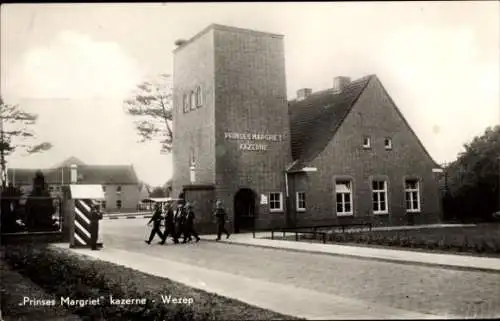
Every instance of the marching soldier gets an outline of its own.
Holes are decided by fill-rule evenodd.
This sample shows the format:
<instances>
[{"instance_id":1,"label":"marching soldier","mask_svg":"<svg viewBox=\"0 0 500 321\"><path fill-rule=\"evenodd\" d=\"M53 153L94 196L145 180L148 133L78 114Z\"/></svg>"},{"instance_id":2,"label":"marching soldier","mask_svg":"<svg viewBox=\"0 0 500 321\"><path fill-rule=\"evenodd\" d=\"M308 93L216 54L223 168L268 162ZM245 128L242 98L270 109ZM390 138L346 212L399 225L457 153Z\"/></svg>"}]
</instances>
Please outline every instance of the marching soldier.
<instances>
[{"instance_id":1,"label":"marching soldier","mask_svg":"<svg viewBox=\"0 0 500 321\"><path fill-rule=\"evenodd\" d=\"M92 202L91 206L90 225L91 245L91 249L94 250L98 250L97 245L98 240L99 222L103 217L103 216L99 209L98 205L94 202Z\"/></svg>"},{"instance_id":2,"label":"marching soldier","mask_svg":"<svg viewBox=\"0 0 500 321\"><path fill-rule=\"evenodd\" d=\"M184 207L183 201L180 201L177 206L177 208L174 216L175 232L175 237L174 242L178 244L178 239L180 238L184 231L185 210Z\"/></svg>"},{"instance_id":3,"label":"marching soldier","mask_svg":"<svg viewBox=\"0 0 500 321\"><path fill-rule=\"evenodd\" d=\"M199 242L200 238L198 234L195 230L194 227L194 223L195 215L191 205L188 202L185 207L186 208L186 212L185 233L185 238L187 237L189 241L191 241L193 235L196 239L196 242Z\"/></svg>"},{"instance_id":4,"label":"marching soldier","mask_svg":"<svg viewBox=\"0 0 500 321\"><path fill-rule=\"evenodd\" d=\"M166 204L165 225L165 229L163 235L163 239L161 243L161 244L165 244L165 242L169 234L172 237L175 243L178 243L177 236L176 238L176 233L174 221L174 212L170 203Z\"/></svg>"},{"instance_id":5,"label":"marching soldier","mask_svg":"<svg viewBox=\"0 0 500 321\"><path fill-rule=\"evenodd\" d=\"M216 203L215 216L217 221L218 227L218 232L216 241L219 241L221 238L221 234L224 233L226 234L226 239L229 238L230 234L226 229L224 225L225 225L226 218L227 216L226 212L222 206L222 202L218 199Z\"/></svg>"},{"instance_id":6,"label":"marching soldier","mask_svg":"<svg viewBox=\"0 0 500 321\"><path fill-rule=\"evenodd\" d=\"M161 206L160 202L155 204L155 209L153 215L147 224L149 227L152 222L153 224L153 228L151 231L149 239L144 241L148 244L152 244L151 243L156 233L159 236L163 243L163 235L160 229L162 219L162 213Z\"/></svg>"}]
</instances>

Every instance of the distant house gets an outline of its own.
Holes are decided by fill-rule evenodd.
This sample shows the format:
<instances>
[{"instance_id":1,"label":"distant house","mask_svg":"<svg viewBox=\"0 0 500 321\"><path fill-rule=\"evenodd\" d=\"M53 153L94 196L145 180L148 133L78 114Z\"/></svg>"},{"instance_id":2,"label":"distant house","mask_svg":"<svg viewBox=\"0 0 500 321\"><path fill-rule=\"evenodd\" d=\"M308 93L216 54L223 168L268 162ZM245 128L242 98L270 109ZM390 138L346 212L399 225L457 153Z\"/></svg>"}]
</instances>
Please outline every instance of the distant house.
<instances>
[{"instance_id":1,"label":"distant house","mask_svg":"<svg viewBox=\"0 0 500 321\"><path fill-rule=\"evenodd\" d=\"M102 208L107 212L128 212L137 210L141 196L141 188L135 171L132 165L88 165L76 158L72 157L53 167L45 169L41 169L45 177L45 181L51 194L55 197L61 196L61 187L70 184L72 179L76 178L78 184L97 184L102 185L106 200L102 202ZM38 169L10 168L7 170L8 181L15 186L20 188L24 194L28 194L31 190L34 176ZM71 166L76 165L74 172L72 174L71 167Z\"/></svg>"}]
</instances>

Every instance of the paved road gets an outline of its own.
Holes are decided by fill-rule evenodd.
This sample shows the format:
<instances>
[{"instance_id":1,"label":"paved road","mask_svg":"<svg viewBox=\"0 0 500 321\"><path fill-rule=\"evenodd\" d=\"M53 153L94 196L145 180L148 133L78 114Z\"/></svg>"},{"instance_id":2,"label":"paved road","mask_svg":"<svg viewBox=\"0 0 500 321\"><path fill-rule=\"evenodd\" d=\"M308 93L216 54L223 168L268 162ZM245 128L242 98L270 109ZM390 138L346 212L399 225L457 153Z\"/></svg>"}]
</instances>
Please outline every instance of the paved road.
<instances>
[{"instance_id":1,"label":"paved road","mask_svg":"<svg viewBox=\"0 0 500 321\"><path fill-rule=\"evenodd\" d=\"M440 315L453 315L464 318L477 317L500 317L500 275L496 273L462 271L432 267L410 265L318 254L293 252L202 241L196 244L174 245L146 245L143 241L147 232L144 219L102 220L101 230L104 246L139 253L150 254L154 256L215 270L265 281L286 284L353 299L376 303L396 308Z\"/></svg>"}]
</instances>

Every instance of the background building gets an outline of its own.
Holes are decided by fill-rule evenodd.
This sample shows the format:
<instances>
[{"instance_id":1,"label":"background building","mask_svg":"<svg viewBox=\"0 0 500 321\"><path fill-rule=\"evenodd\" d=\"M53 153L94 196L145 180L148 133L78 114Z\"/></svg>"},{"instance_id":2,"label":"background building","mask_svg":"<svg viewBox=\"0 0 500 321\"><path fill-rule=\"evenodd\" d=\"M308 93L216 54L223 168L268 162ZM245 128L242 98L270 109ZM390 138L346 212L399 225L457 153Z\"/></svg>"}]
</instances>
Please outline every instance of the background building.
<instances>
[{"instance_id":1,"label":"background building","mask_svg":"<svg viewBox=\"0 0 500 321\"><path fill-rule=\"evenodd\" d=\"M231 228L236 232L244 229L349 222L366 221L387 225L438 221L440 217L440 200L437 182L432 171L437 166L409 126L376 76L369 76L352 82L348 77L335 77L331 88L315 93L306 88L299 91L296 99L288 102L286 95L285 65L283 36L219 25L212 25L189 40L177 42L174 59L174 118L173 161L174 165L173 186L174 197L182 193L196 207L199 229L213 227L212 209L216 199L222 200L231 220Z\"/></svg>"},{"instance_id":2,"label":"background building","mask_svg":"<svg viewBox=\"0 0 500 321\"><path fill-rule=\"evenodd\" d=\"M51 194L55 197L61 196L61 187L70 184L71 180L71 166L76 164L76 176L79 184L97 184L102 185L105 193L105 201L102 202L102 207L104 211L109 213L118 212L132 212L137 211L141 195L141 187L134 169L132 165L88 165L73 157L51 168L41 170L45 177L45 181ZM31 190L35 173L39 169L24 169L8 168L8 181L16 187L20 188L24 194L28 194Z\"/></svg>"}]
</instances>

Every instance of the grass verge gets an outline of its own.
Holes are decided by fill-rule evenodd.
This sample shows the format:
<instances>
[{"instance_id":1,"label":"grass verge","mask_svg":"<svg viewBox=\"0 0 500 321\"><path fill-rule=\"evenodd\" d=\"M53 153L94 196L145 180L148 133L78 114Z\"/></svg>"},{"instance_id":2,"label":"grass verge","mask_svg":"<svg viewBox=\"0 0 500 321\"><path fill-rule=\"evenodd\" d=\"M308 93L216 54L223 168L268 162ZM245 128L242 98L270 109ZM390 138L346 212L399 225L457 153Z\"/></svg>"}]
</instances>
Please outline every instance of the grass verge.
<instances>
[{"instance_id":1,"label":"grass verge","mask_svg":"<svg viewBox=\"0 0 500 321\"><path fill-rule=\"evenodd\" d=\"M347 245L355 245L375 247L387 247L411 250L439 253L446 253L493 257L500 257L500 224L483 224L478 226L468 227L455 227L427 228L407 230L371 231L336 233L325 230L320 231L329 233L326 239L329 243L339 243ZM322 242L322 235L303 234L299 237L299 241L312 242ZM290 233L284 237L287 240L295 240L295 233ZM283 239L280 233L276 233L274 239Z\"/></svg>"},{"instance_id":2,"label":"grass verge","mask_svg":"<svg viewBox=\"0 0 500 321\"><path fill-rule=\"evenodd\" d=\"M4 248L5 260L17 271L42 287L58 305L61 297L68 297L74 299L100 298L100 304L95 306L87 305L62 305L71 312L79 316L84 320L107 320L111 321L134 320L140 321L181 320L239 320L258 319L289 320L294 318L249 305L245 303L191 288L170 280L150 275L131 269L103 261L87 259L81 256L69 253L61 249L43 246L18 246ZM122 305L111 304L109 300L110 295L116 298L146 299L144 304ZM174 297L192 299L193 304L184 304L162 303L161 295L170 295Z\"/></svg>"},{"instance_id":3,"label":"grass verge","mask_svg":"<svg viewBox=\"0 0 500 321\"><path fill-rule=\"evenodd\" d=\"M62 307L43 306L34 308L20 305L24 297L37 298L45 298L49 296L41 287L35 284L30 280L12 269L8 264L5 264L4 260L0 259L0 274L1 278L0 287L0 304L3 316L5 321L9 321L13 320L20 321L26 320L33 321L53 321L58 320L63 321L74 321L81 320L76 316L71 314L69 311Z\"/></svg>"}]
</instances>

